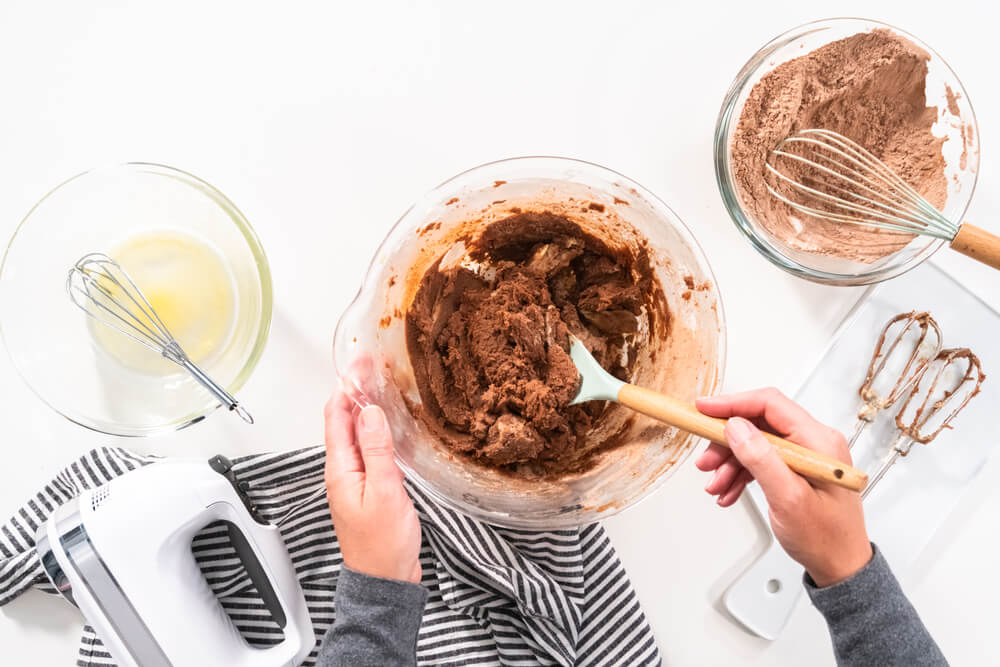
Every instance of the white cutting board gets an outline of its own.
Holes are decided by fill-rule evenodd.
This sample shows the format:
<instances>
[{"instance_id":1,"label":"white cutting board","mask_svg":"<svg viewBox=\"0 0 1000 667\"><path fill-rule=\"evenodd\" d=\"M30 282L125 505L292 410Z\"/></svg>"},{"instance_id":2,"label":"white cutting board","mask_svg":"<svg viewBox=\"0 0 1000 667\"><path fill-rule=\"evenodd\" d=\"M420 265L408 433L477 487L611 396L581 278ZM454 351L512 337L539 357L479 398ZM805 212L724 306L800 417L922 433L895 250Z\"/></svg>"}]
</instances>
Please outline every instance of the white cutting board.
<instances>
[{"instance_id":1,"label":"white cutting board","mask_svg":"<svg viewBox=\"0 0 1000 667\"><path fill-rule=\"evenodd\" d=\"M869 534L898 573L911 565L958 502L965 488L983 467L1000 442L995 416L1000 404L1000 314L934 265L926 262L905 275L872 288L845 319L824 355L794 398L822 422L835 426L848 436L854 431L860 399L857 394L881 328L895 315L912 310L929 311L941 327L944 347L969 347L979 356L987 378L981 392L954 421L954 431L945 431L929 445L915 444L909 455L899 459L864 502ZM769 639L776 638L788 620L802 592L802 568L782 551L772 537L768 549L727 590L723 598L727 610L752 632ZM851 451L856 466L873 475L895 437L894 409L883 412L864 432ZM767 524L767 506L758 484L749 487L750 496Z\"/></svg>"}]
</instances>

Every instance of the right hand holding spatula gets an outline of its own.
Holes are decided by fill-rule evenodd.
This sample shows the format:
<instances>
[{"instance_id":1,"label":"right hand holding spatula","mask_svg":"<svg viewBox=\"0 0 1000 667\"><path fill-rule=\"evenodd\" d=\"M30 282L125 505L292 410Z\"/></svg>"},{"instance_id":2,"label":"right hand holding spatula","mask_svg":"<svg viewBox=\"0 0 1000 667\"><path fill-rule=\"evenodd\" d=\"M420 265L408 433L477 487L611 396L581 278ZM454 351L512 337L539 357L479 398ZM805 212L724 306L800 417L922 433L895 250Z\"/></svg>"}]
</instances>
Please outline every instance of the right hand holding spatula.
<instances>
[{"instance_id":1,"label":"right hand holding spatula","mask_svg":"<svg viewBox=\"0 0 1000 667\"><path fill-rule=\"evenodd\" d=\"M699 399L696 404L700 412L713 417L729 419L724 432L729 447L712 443L695 461L699 470L716 472L705 490L718 498L718 505L727 507L735 503L748 483L757 479L767 499L771 526L777 539L792 558L802 564L818 587L825 587L846 579L860 570L871 560L873 552L866 530L860 495L832 484L809 481L789 468L762 434L761 427L803 446L850 464L851 460L845 438L837 431L817 421L802 408L775 388Z\"/></svg>"}]
</instances>

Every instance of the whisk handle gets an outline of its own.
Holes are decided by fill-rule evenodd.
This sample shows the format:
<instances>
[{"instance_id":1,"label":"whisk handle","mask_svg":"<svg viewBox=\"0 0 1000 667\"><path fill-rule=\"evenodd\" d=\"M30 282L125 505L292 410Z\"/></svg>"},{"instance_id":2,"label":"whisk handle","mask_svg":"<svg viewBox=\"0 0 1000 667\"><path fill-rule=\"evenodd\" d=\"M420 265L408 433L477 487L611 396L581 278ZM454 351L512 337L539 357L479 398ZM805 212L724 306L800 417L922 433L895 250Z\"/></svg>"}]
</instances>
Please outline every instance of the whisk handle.
<instances>
[{"instance_id":1,"label":"whisk handle","mask_svg":"<svg viewBox=\"0 0 1000 667\"><path fill-rule=\"evenodd\" d=\"M694 406L663 394L625 383L619 391L617 398L618 402L646 415L717 443L727 445L724 433L726 420L705 416ZM854 491L860 491L866 486L868 478L866 473L829 456L768 433L763 434L775 448L781 459L794 471L810 479L836 485Z\"/></svg>"},{"instance_id":2,"label":"whisk handle","mask_svg":"<svg viewBox=\"0 0 1000 667\"><path fill-rule=\"evenodd\" d=\"M237 400L185 356L179 362L196 380L219 400L221 404L237 414L241 419L250 424L254 424L253 419L249 412L239 404Z\"/></svg>"},{"instance_id":3,"label":"whisk handle","mask_svg":"<svg viewBox=\"0 0 1000 667\"><path fill-rule=\"evenodd\" d=\"M1000 237L972 224L963 223L951 243L951 248L967 256L1000 271Z\"/></svg>"}]
</instances>

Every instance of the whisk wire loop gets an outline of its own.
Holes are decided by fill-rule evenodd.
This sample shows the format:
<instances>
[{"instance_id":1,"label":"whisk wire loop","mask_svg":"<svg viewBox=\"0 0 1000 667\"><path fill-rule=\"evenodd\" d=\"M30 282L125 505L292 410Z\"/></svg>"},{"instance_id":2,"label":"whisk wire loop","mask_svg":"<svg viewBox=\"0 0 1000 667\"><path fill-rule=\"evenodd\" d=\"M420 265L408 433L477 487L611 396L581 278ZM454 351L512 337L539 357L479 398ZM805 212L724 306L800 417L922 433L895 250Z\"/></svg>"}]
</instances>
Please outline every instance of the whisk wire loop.
<instances>
[{"instance_id":1,"label":"whisk wire loop","mask_svg":"<svg viewBox=\"0 0 1000 667\"><path fill-rule=\"evenodd\" d=\"M788 185L785 193L770 183L766 183L767 190L775 197L799 212L828 221L867 226L913 234L922 234L946 240L954 238L958 228L898 175L870 152L849 139L829 130L807 129L795 133L784 139L772 152L765 168L778 179L776 185ZM789 173L787 166L796 163L808 167L808 177Z\"/></svg>"},{"instance_id":2,"label":"whisk wire loop","mask_svg":"<svg viewBox=\"0 0 1000 667\"><path fill-rule=\"evenodd\" d=\"M929 215L938 215L937 211L906 182L868 151L862 147L833 132L825 130L804 130L800 135L791 137L789 143L811 143L821 148L825 148L851 161L860 171L851 172L873 188L864 188L875 195L900 207L912 206ZM843 169L852 169L827 157L820 151L816 157L825 158ZM882 188L883 183L878 179L882 179L891 186L887 191ZM874 177L865 176L865 168L874 172Z\"/></svg>"},{"instance_id":3,"label":"whisk wire loop","mask_svg":"<svg viewBox=\"0 0 1000 667\"><path fill-rule=\"evenodd\" d=\"M845 169L849 171L851 167L824 155L817 155L815 159L811 160L797 154L776 149L774 155L796 160L813 167L860 190L870 193L875 198L869 198L847 188L825 181L823 186L840 192L857 200L869 203L918 224L919 220L905 209L906 201L878 191L873 186L878 184L870 178L863 175L851 178L842 173ZM869 211L864 206L842 201L834 196L798 182L768 164L767 168L774 174L795 188L832 202L840 207L864 213Z\"/></svg>"},{"instance_id":4,"label":"whisk wire loop","mask_svg":"<svg viewBox=\"0 0 1000 667\"><path fill-rule=\"evenodd\" d=\"M117 263L101 253L93 253L80 259L70 271L67 280L67 288L74 303L89 316L159 353L163 351L175 340L142 293L128 275L122 271ZM97 307L96 313L90 306ZM122 304L123 297L128 303Z\"/></svg>"}]
</instances>

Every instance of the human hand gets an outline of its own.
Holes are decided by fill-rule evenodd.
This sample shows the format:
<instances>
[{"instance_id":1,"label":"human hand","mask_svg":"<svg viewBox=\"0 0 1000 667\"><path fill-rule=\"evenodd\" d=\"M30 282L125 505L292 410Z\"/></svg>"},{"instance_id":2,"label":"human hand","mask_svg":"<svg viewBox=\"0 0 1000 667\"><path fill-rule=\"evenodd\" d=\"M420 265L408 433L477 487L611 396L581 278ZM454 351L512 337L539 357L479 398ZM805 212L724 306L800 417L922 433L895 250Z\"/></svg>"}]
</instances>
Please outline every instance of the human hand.
<instances>
[{"instance_id":1,"label":"human hand","mask_svg":"<svg viewBox=\"0 0 1000 667\"><path fill-rule=\"evenodd\" d=\"M353 403L344 392L337 389L325 407L325 430L326 452L325 479L331 514L345 565L358 572L378 577L419 583L421 576L419 558L421 531L414 505L403 487L403 475L393 458L393 440L384 412L377 406L367 406L359 412L356 419L352 413Z\"/></svg>"},{"instance_id":2,"label":"human hand","mask_svg":"<svg viewBox=\"0 0 1000 667\"><path fill-rule=\"evenodd\" d=\"M831 456L846 463L851 462L846 440L839 432L816 421L801 407L775 389L765 389L724 396L701 398L695 404L705 415L729 419L725 432L729 448L713 443L695 461L699 470L716 472L705 490L718 498L718 504L725 508L736 502L746 485L756 478L768 501L770 524L778 541L790 556L802 565L819 587L828 586L848 578L866 565L873 555L866 531L860 494L833 485L809 481L789 469L758 429L763 428L798 444Z\"/></svg>"}]
</instances>

